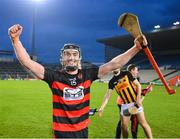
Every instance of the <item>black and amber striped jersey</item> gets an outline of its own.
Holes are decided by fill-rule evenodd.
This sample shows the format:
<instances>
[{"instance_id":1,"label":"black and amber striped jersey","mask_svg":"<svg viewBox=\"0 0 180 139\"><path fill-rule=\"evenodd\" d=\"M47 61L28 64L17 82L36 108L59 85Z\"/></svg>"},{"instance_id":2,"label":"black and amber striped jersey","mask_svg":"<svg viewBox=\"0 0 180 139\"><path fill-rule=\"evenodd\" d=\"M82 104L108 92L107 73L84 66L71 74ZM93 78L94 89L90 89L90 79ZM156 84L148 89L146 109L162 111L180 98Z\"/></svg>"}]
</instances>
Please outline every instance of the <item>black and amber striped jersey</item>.
<instances>
[{"instance_id":1,"label":"black and amber striped jersey","mask_svg":"<svg viewBox=\"0 0 180 139\"><path fill-rule=\"evenodd\" d=\"M129 71L121 71L119 75L115 76L113 76L113 77L109 82L109 89L114 89L115 87L115 89L118 94L122 99L125 104L131 103L132 102L136 102L137 93L136 91L136 87L133 83L133 82L136 78L135 79Z\"/></svg>"},{"instance_id":2,"label":"black and amber striped jersey","mask_svg":"<svg viewBox=\"0 0 180 139\"><path fill-rule=\"evenodd\" d=\"M86 128L90 122L89 118L89 114L90 90L90 86L92 82L98 78L98 68L93 68L89 69L84 69L78 70L78 74L74 75L71 75L62 70L63 71L55 71L48 69L45 70L45 76L43 80L47 82L52 91L53 109L53 129L54 131L65 132L70 132L79 131Z\"/></svg>"}]
</instances>

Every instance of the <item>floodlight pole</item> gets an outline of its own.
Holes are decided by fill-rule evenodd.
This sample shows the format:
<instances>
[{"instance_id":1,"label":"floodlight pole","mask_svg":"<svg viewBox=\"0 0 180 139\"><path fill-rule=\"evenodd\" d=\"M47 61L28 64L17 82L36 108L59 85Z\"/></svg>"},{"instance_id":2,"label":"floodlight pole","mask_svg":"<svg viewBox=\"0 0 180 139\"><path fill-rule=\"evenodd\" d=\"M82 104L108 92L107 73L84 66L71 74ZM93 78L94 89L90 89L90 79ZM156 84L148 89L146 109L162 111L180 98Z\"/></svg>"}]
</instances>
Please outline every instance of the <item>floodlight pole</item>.
<instances>
[{"instance_id":1,"label":"floodlight pole","mask_svg":"<svg viewBox=\"0 0 180 139\"><path fill-rule=\"evenodd\" d=\"M33 21L32 26L32 40L31 53L32 57L34 57L36 53L35 46L35 32L36 24L35 26L36 16L36 9L37 11L36 7L37 9L36 3L34 0L33 9L33 19L32 23Z\"/></svg>"}]
</instances>

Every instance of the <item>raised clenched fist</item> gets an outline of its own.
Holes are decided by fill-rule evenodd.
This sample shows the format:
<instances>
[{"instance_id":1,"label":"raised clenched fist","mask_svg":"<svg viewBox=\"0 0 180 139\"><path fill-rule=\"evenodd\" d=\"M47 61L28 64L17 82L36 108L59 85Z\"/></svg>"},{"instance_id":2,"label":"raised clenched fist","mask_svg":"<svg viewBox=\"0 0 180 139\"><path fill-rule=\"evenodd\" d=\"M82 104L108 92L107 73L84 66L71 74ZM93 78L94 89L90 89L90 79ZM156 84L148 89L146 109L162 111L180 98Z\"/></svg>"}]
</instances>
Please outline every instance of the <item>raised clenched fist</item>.
<instances>
[{"instance_id":1,"label":"raised clenched fist","mask_svg":"<svg viewBox=\"0 0 180 139\"><path fill-rule=\"evenodd\" d=\"M19 39L20 34L21 35L23 27L18 24L12 26L8 29L8 33L11 39L13 40L17 38Z\"/></svg>"}]
</instances>

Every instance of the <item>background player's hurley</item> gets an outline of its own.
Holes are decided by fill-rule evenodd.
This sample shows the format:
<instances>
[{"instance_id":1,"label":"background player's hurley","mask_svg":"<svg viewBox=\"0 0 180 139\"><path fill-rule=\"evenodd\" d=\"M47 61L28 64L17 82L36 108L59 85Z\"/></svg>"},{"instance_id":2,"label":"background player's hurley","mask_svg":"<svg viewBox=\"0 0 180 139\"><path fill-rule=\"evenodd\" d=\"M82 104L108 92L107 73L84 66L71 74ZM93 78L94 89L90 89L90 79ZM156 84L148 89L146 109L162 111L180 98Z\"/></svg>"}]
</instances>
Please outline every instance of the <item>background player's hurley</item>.
<instances>
[{"instance_id":1,"label":"background player's hurley","mask_svg":"<svg viewBox=\"0 0 180 139\"><path fill-rule=\"evenodd\" d=\"M91 108L89 112L89 116L93 116L96 112L98 112L97 108Z\"/></svg>"},{"instance_id":2,"label":"background player's hurley","mask_svg":"<svg viewBox=\"0 0 180 139\"><path fill-rule=\"evenodd\" d=\"M139 36L141 37L138 39L142 45L143 42L143 39L141 29L139 25L138 17L136 15L129 13L125 13L121 15L118 20L118 25L126 30L135 38L136 38ZM154 69L157 73L159 77L164 85L166 89L169 94L174 94L175 92L175 90L171 89L168 85L161 72L151 52L147 46L142 46L143 49L148 58Z\"/></svg>"}]
</instances>

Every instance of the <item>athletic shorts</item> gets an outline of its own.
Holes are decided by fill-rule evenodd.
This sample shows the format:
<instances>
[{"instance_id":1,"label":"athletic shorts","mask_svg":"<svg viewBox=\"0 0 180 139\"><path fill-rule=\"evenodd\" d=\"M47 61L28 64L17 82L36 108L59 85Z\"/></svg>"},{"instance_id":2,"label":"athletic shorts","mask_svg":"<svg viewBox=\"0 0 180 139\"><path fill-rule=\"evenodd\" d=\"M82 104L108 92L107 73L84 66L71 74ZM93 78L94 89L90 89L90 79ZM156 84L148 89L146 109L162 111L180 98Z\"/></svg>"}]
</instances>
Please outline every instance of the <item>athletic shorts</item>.
<instances>
[{"instance_id":1,"label":"athletic shorts","mask_svg":"<svg viewBox=\"0 0 180 139\"><path fill-rule=\"evenodd\" d=\"M54 138L88 138L88 128L84 128L86 129L79 130L81 131L69 132L55 131L54 132Z\"/></svg>"},{"instance_id":2,"label":"athletic shorts","mask_svg":"<svg viewBox=\"0 0 180 139\"><path fill-rule=\"evenodd\" d=\"M122 116L126 116L128 115L124 115L124 111L125 111L129 108L133 107L135 103L134 102L132 103L126 104L122 104L121 107L121 114ZM135 114L141 113L139 112L143 112L143 107L142 106L137 109L137 113Z\"/></svg>"}]
</instances>

